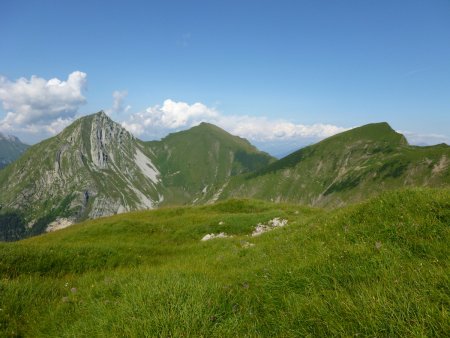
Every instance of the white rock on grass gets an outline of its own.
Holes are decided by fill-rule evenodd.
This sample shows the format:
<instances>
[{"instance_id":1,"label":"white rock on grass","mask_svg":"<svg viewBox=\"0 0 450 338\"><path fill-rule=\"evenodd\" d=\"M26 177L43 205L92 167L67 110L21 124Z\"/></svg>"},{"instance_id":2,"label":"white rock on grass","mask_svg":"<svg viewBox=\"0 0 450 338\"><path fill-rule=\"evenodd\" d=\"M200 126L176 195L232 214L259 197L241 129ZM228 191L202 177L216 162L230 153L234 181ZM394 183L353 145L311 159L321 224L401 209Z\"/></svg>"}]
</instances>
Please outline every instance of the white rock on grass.
<instances>
[{"instance_id":1,"label":"white rock on grass","mask_svg":"<svg viewBox=\"0 0 450 338\"><path fill-rule=\"evenodd\" d=\"M218 234L208 234L204 236L201 240L201 241L205 241L217 238L225 238L232 237L223 232L222 232Z\"/></svg>"},{"instance_id":2,"label":"white rock on grass","mask_svg":"<svg viewBox=\"0 0 450 338\"><path fill-rule=\"evenodd\" d=\"M284 219L279 219L281 218L277 217L275 219L269 220L267 224L263 224L259 223L255 228L255 229L252 233L253 237L261 235L263 233L273 230L273 229L278 227L282 227L288 224L288 220Z\"/></svg>"},{"instance_id":3,"label":"white rock on grass","mask_svg":"<svg viewBox=\"0 0 450 338\"><path fill-rule=\"evenodd\" d=\"M255 246L255 245L256 244L245 241L241 241L241 246L244 248L249 248Z\"/></svg>"},{"instance_id":4,"label":"white rock on grass","mask_svg":"<svg viewBox=\"0 0 450 338\"><path fill-rule=\"evenodd\" d=\"M49 224L46 229L46 232L51 232L59 230L70 226L74 224L73 220L71 220L67 218L57 218L57 219Z\"/></svg>"}]
</instances>

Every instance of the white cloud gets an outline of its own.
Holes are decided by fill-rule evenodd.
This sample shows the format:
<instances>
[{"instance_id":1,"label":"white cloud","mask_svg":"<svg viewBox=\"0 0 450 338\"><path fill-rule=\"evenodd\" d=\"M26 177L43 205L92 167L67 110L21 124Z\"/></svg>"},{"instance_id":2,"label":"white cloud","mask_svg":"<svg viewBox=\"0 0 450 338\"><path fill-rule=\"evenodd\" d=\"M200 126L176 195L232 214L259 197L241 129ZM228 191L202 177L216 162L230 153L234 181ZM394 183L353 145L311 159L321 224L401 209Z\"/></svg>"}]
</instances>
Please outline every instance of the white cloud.
<instances>
[{"instance_id":1,"label":"white cloud","mask_svg":"<svg viewBox=\"0 0 450 338\"><path fill-rule=\"evenodd\" d=\"M132 114L129 120L122 123L125 128L137 136L143 135L148 138L162 137L171 131L183 129L187 127L193 126L205 121L213 121L220 117L219 113L214 109L207 106L201 103L195 103L192 105L182 102L176 102L167 98L162 106L158 105L148 108L142 112Z\"/></svg>"},{"instance_id":2,"label":"white cloud","mask_svg":"<svg viewBox=\"0 0 450 338\"><path fill-rule=\"evenodd\" d=\"M450 139L448 136L437 134L428 134L418 133L406 131L398 131L398 132L403 134L407 139L410 144L417 145L433 145L437 144L442 143L450 144Z\"/></svg>"},{"instance_id":3,"label":"white cloud","mask_svg":"<svg viewBox=\"0 0 450 338\"><path fill-rule=\"evenodd\" d=\"M264 142L265 141L289 140L302 139L319 139L331 136L347 129L329 124L314 124L310 125L298 124L279 119L270 119L266 117L236 116L222 116L217 122L220 126L232 133L247 138L251 140Z\"/></svg>"},{"instance_id":4,"label":"white cloud","mask_svg":"<svg viewBox=\"0 0 450 338\"><path fill-rule=\"evenodd\" d=\"M110 115L113 114L117 114L126 113L131 109L131 105L125 105L125 100L129 93L125 90L123 91L115 90L112 95L113 97L113 104L111 108L111 109L106 110L106 113Z\"/></svg>"},{"instance_id":5,"label":"white cloud","mask_svg":"<svg viewBox=\"0 0 450 338\"><path fill-rule=\"evenodd\" d=\"M254 142L272 142L298 141L303 140L307 142L324 138L346 130L347 129L329 124L315 124L311 125L297 124L287 121L279 119L272 119L265 117L244 116L232 115L228 116L220 113L215 108L211 108L201 103L195 103L191 105L184 102L176 102L169 99L164 101L162 106L157 105L146 109L145 111L131 115L130 119L122 123L124 127L134 134L147 139L158 138L166 135L167 133L191 127L203 122L209 122L215 124L231 133L248 139Z\"/></svg>"},{"instance_id":6,"label":"white cloud","mask_svg":"<svg viewBox=\"0 0 450 338\"><path fill-rule=\"evenodd\" d=\"M33 76L29 79L21 78L15 81L11 81L5 77L0 76L0 100L6 115L0 122L0 130L12 133L16 132L36 134L41 133L49 135L53 135L72 122L80 106L86 102L83 92L86 84L87 74L79 71L73 71L65 81L55 78L48 80L37 76Z\"/></svg>"},{"instance_id":7,"label":"white cloud","mask_svg":"<svg viewBox=\"0 0 450 338\"><path fill-rule=\"evenodd\" d=\"M75 120L72 118L67 118L65 119L61 118L57 118L57 119L50 121L46 124L31 124L21 127L15 127L14 130L18 132L24 133L28 133L37 135L41 134L54 135L58 133L73 122Z\"/></svg>"}]
</instances>

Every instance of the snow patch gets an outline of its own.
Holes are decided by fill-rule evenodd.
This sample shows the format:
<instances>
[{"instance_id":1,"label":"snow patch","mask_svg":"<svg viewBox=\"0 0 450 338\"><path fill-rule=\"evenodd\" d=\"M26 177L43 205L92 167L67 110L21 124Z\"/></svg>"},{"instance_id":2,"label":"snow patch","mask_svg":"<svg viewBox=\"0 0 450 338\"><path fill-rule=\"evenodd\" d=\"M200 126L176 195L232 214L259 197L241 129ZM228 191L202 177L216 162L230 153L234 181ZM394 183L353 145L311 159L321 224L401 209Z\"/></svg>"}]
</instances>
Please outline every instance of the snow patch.
<instances>
[{"instance_id":1,"label":"snow patch","mask_svg":"<svg viewBox=\"0 0 450 338\"><path fill-rule=\"evenodd\" d=\"M223 232L222 232L218 234L208 234L204 236L201 240L202 241L206 241L217 238L227 238L232 237Z\"/></svg>"},{"instance_id":2,"label":"snow patch","mask_svg":"<svg viewBox=\"0 0 450 338\"><path fill-rule=\"evenodd\" d=\"M255 229L252 233L253 237L261 235L261 234L272 230L279 227L283 227L288 224L288 220L284 219L279 219L281 218L277 217L275 219L269 220L267 224L263 224L259 223L255 228Z\"/></svg>"},{"instance_id":3,"label":"snow patch","mask_svg":"<svg viewBox=\"0 0 450 338\"><path fill-rule=\"evenodd\" d=\"M159 172L148 157L138 149L136 149L135 158L135 162L136 164L140 169L144 175L145 176L149 178L153 183L157 183L160 181L159 178L160 173Z\"/></svg>"}]
</instances>

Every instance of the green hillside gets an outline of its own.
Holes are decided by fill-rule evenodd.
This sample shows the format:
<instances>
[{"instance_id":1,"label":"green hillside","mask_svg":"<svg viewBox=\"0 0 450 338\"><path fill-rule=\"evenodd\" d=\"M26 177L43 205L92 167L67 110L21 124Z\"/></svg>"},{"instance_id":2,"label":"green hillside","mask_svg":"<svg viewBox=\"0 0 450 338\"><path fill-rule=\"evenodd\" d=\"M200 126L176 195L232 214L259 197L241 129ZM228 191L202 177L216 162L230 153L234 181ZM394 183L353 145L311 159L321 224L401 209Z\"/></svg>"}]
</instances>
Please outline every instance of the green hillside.
<instances>
[{"instance_id":1,"label":"green hillside","mask_svg":"<svg viewBox=\"0 0 450 338\"><path fill-rule=\"evenodd\" d=\"M386 123L375 123L352 129L326 139L316 144L304 148L254 173L234 179L228 185L219 198L224 199L235 197L248 197L280 202L293 202L317 206L338 206L366 199L383 191L410 186L426 186L435 187L450 186L450 147L444 144L425 147L409 146L403 135L397 133Z\"/></svg>"},{"instance_id":2,"label":"green hillside","mask_svg":"<svg viewBox=\"0 0 450 338\"><path fill-rule=\"evenodd\" d=\"M450 190L415 189L384 193L364 203L330 211L250 200L231 200L208 206L163 209L130 213L81 223L60 231L13 243L0 244L1 259L0 264L0 336L48 337L199 336L211 337L236 336L296 337L301 336L446 336L450 330L449 249L450 233ZM256 237L249 236L258 223L265 223L276 217L288 220L288 225ZM234 237L200 241L205 234L224 232Z\"/></svg>"},{"instance_id":3,"label":"green hillside","mask_svg":"<svg viewBox=\"0 0 450 338\"><path fill-rule=\"evenodd\" d=\"M156 156L156 163L161 173L163 185L166 189L164 204L201 204L214 199L214 194L218 192L229 178L244 173L262 169L276 159L265 153L260 151L244 139L230 134L214 125L206 123L201 124L188 130L171 134L160 141L155 141L146 143Z\"/></svg>"}]
</instances>

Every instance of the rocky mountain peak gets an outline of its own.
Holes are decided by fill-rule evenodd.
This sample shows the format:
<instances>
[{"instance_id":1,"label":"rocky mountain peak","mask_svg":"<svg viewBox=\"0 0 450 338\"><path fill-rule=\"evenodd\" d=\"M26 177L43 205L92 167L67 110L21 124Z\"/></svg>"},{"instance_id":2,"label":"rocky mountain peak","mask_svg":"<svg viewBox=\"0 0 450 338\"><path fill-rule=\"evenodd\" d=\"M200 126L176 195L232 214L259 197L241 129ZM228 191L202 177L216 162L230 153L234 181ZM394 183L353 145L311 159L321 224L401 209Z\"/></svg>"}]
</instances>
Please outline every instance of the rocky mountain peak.
<instances>
[{"instance_id":1,"label":"rocky mountain peak","mask_svg":"<svg viewBox=\"0 0 450 338\"><path fill-rule=\"evenodd\" d=\"M114 153L117 153L118 148L125 147L132 141L135 140L133 136L119 124L110 119L102 110L92 116L91 122L90 139L90 146L92 161L98 168L102 168L104 169L108 167L108 162L114 161Z\"/></svg>"},{"instance_id":2,"label":"rocky mountain peak","mask_svg":"<svg viewBox=\"0 0 450 338\"><path fill-rule=\"evenodd\" d=\"M47 220L60 213L70 215L71 221L87 218L94 218L132 210L153 208L161 201L157 188L160 182L158 167L153 163L151 150L103 112L82 117L64 129L61 133L34 146L32 150L20 159L17 164L9 167L0 180L9 189L0 198L0 203L11 209L27 208L27 221L31 224L40 224L39 218L43 217Z\"/></svg>"}]
</instances>

